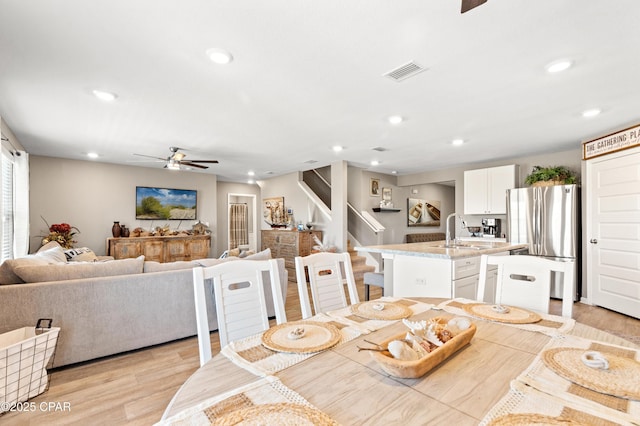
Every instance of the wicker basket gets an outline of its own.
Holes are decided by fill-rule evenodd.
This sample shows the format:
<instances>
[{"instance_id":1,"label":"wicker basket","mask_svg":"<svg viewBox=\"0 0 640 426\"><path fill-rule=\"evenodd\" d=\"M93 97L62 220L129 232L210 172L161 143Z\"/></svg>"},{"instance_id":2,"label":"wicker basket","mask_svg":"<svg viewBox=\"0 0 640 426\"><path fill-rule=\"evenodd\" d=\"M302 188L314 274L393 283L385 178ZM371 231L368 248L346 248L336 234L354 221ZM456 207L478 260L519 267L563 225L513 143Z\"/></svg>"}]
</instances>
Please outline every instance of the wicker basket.
<instances>
[{"instance_id":1,"label":"wicker basket","mask_svg":"<svg viewBox=\"0 0 640 426\"><path fill-rule=\"evenodd\" d=\"M476 332L476 326L472 323L468 329L458 334L442 346L434 350L427 355L417 360L411 361L403 361L395 359L387 351L381 352L369 352L372 357L386 373L399 378L420 378L469 343ZM385 347L393 340L399 340L405 338L406 332L388 339L379 345Z\"/></svg>"},{"instance_id":2,"label":"wicker basket","mask_svg":"<svg viewBox=\"0 0 640 426\"><path fill-rule=\"evenodd\" d=\"M52 363L60 328L51 326L50 319L48 328L40 327L41 319L36 327L24 327L0 335L0 413L7 411L18 403L23 402L44 392L48 386L48 380L47 369Z\"/></svg>"}]
</instances>

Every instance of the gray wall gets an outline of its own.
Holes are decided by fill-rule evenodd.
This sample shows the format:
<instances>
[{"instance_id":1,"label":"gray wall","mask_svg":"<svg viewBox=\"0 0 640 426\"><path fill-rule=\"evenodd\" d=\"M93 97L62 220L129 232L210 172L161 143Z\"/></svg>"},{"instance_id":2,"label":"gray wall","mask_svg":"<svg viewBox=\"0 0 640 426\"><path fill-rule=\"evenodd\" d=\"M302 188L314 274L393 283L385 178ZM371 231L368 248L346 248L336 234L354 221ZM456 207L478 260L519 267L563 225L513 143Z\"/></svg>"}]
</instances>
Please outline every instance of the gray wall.
<instances>
[{"instance_id":1,"label":"gray wall","mask_svg":"<svg viewBox=\"0 0 640 426\"><path fill-rule=\"evenodd\" d=\"M582 149L579 147L573 150L550 153L526 157L520 157L492 162L479 163L452 168L401 176L397 178L399 186L408 187L430 183L455 181L455 211L464 217L469 226L477 226L481 224L482 215L463 215L464 209L464 171L469 170L514 164L519 165L518 187L525 187L524 180L536 165L545 166L563 165L574 171L580 178L581 170ZM459 229L460 224L457 220L456 235L461 236L467 236L467 233ZM496 215L495 217L505 220L506 215ZM503 226L503 233L506 231Z\"/></svg>"},{"instance_id":2,"label":"gray wall","mask_svg":"<svg viewBox=\"0 0 640 426\"><path fill-rule=\"evenodd\" d=\"M203 222L207 222L214 233L217 229L217 179L216 175L182 171L177 173L168 170L143 167L125 166L88 161L83 161L37 156L30 156L30 253L40 248L40 240L37 236L46 234L46 226L41 217L50 224L66 222L82 231L75 238L78 242L77 247L88 246L99 255L105 254L107 238L111 237L111 227L116 220L132 229L139 227L147 229L151 226L163 226L168 223L171 229L190 229L195 221L146 221L135 220L135 186L155 186L160 187L197 190L197 217ZM216 253L217 238L212 238L212 252Z\"/></svg>"},{"instance_id":3,"label":"gray wall","mask_svg":"<svg viewBox=\"0 0 640 426\"><path fill-rule=\"evenodd\" d=\"M35 251L40 245L39 235L45 234L46 226L40 217L44 217L49 224L66 222L79 228L81 233L77 235L78 246L88 246L98 254L105 254L106 239L111 236L111 226L116 219L131 228L151 226L151 221L135 221L135 186L154 186L198 190L198 219L208 223L213 232L212 255L217 257L227 246L227 226L226 193L256 193L260 217L262 198L285 196L285 207L294 209L294 221L308 222L310 204L297 183L299 174L293 173L262 181L255 185L218 182L215 175L193 172L173 173L169 170L35 156L30 156L31 178L30 199L31 251ZM353 167L348 168L348 182L349 200L357 209L370 211L386 228L384 243L402 242L405 234L413 232L444 232L444 221L437 227L408 228L406 224L406 200L411 196L415 198L441 200L442 218L454 211L460 213L464 212L463 179L464 170L512 164L520 165L520 186L534 165L564 165L580 173L581 149L471 165L404 176L387 175ZM380 178L381 187L392 187L392 201L401 213L373 213L370 208L378 206L381 198L369 196L370 177ZM312 210L315 228L325 231L325 243L334 244L341 239L329 231L328 220L317 210ZM480 225L481 216L464 216L470 225ZM258 216L258 228L269 229L268 225ZM450 181L456 182L454 187L437 184ZM180 227L185 230L193 225L183 221ZM168 221L169 225L175 229L179 221ZM154 222L153 227L165 224ZM457 235L465 235L459 229ZM410 194L415 189L418 194Z\"/></svg>"}]
</instances>

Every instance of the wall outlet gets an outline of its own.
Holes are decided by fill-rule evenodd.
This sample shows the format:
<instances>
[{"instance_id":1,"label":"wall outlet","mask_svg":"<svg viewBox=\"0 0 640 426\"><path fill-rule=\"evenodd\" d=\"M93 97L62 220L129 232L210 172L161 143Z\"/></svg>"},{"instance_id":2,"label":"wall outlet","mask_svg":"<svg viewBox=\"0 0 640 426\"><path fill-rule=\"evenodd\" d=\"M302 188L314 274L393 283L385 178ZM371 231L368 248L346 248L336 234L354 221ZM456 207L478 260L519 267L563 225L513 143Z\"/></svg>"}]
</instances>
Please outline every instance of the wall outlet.
<instances>
[{"instance_id":1,"label":"wall outlet","mask_svg":"<svg viewBox=\"0 0 640 426\"><path fill-rule=\"evenodd\" d=\"M416 278L416 285L421 286L426 286L426 279L424 278Z\"/></svg>"}]
</instances>

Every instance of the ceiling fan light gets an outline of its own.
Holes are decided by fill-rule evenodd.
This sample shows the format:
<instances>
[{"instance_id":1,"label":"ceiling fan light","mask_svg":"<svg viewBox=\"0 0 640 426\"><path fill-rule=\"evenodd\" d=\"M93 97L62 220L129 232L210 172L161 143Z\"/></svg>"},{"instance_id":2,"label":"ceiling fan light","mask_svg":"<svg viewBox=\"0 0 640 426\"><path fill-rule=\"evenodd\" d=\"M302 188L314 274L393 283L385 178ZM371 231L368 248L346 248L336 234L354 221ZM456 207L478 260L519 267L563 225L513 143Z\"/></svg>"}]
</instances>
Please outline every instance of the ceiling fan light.
<instances>
[{"instance_id":1,"label":"ceiling fan light","mask_svg":"<svg viewBox=\"0 0 640 426\"><path fill-rule=\"evenodd\" d=\"M166 163L166 168L170 169L171 170L180 170L180 163L177 161L173 160L169 160L167 164Z\"/></svg>"}]
</instances>

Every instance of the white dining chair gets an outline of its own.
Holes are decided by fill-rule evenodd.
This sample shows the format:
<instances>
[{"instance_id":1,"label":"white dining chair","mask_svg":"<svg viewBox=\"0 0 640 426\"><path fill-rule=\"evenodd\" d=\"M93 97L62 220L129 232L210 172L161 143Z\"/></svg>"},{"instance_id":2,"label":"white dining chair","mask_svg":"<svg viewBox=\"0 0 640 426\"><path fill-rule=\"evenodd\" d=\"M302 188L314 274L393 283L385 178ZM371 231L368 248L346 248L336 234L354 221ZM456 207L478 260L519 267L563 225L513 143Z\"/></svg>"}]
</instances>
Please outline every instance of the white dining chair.
<instances>
[{"instance_id":1,"label":"white dining chair","mask_svg":"<svg viewBox=\"0 0 640 426\"><path fill-rule=\"evenodd\" d=\"M348 306L344 286L346 279L350 304L358 303L359 299L349 253L340 253L322 252L303 257L299 256L295 257L296 275L303 319L313 316L308 295L307 280L308 276L313 302L313 307L316 314L342 308Z\"/></svg>"},{"instance_id":2,"label":"white dining chair","mask_svg":"<svg viewBox=\"0 0 640 426\"><path fill-rule=\"evenodd\" d=\"M481 255L479 284L477 294L477 300L484 302L487 277L488 265L498 265L495 289L495 303L520 307L548 314L551 291L552 272L561 273L563 289L562 316L572 318L574 279L574 263L547 259L537 256L521 255L503 256Z\"/></svg>"},{"instance_id":3,"label":"white dining chair","mask_svg":"<svg viewBox=\"0 0 640 426\"><path fill-rule=\"evenodd\" d=\"M213 289L218 325L218 331L221 348L233 341L267 330L270 327L264 290L264 273L269 274L277 325L286 322L286 316L277 263L275 259L270 260L237 260L206 267L197 267L193 269L193 280L200 362L202 367L212 356L206 299L205 280L213 280Z\"/></svg>"}]
</instances>

